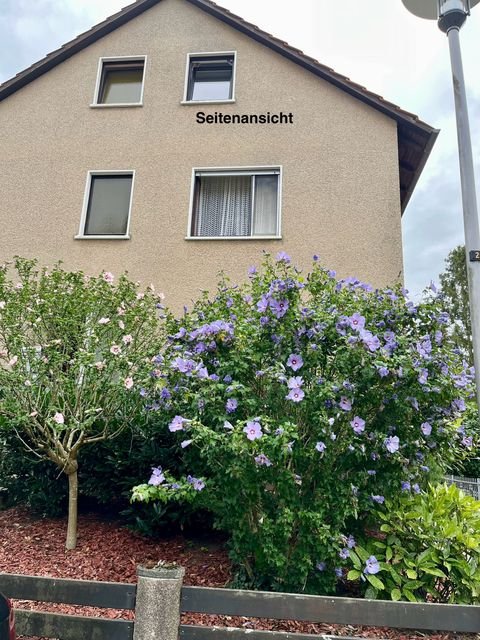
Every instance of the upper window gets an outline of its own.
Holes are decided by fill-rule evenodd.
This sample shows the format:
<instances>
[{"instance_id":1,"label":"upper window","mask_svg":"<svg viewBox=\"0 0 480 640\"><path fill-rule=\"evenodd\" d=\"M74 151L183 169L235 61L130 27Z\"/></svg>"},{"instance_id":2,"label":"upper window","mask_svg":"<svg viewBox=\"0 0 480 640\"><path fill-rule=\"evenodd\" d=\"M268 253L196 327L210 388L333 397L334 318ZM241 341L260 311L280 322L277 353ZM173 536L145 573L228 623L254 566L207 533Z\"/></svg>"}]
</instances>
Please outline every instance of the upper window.
<instances>
[{"instance_id":1,"label":"upper window","mask_svg":"<svg viewBox=\"0 0 480 640\"><path fill-rule=\"evenodd\" d=\"M127 238L128 236L134 174L132 171L124 172L90 172L88 176L84 208L79 234L80 237L100 237Z\"/></svg>"},{"instance_id":2,"label":"upper window","mask_svg":"<svg viewBox=\"0 0 480 640\"><path fill-rule=\"evenodd\" d=\"M211 102L234 101L235 67L235 52L204 54L189 54L188 59L186 84L185 101L190 102Z\"/></svg>"},{"instance_id":3,"label":"upper window","mask_svg":"<svg viewBox=\"0 0 480 640\"><path fill-rule=\"evenodd\" d=\"M262 169L247 170L194 170L193 199L191 221L189 232L190 237L217 238L252 237L279 237L280 191L280 169Z\"/></svg>"},{"instance_id":4,"label":"upper window","mask_svg":"<svg viewBox=\"0 0 480 640\"><path fill-rule=\"evenodd\" d=\"M137 106L142 104L143 100L143 92L145 61L145 57L121 58L102 58L100 61L94 105L99 105L112 106L133 105Z\"/></svg>"}]
</instances>

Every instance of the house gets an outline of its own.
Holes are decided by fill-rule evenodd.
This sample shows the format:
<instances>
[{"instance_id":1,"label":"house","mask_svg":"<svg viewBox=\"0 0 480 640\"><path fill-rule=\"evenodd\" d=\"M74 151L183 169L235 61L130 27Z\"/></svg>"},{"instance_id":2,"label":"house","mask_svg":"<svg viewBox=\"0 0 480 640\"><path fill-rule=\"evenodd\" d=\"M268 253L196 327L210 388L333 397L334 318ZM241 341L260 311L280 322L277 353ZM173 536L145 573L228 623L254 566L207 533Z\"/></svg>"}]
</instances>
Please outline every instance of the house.
<instances>
[{"instance_id":1,"label":"house","mask_svg":"<svg viewBox=\"0 0 480 640\"><path fill-rule=\"evenodd\" d=\"M402 279L401 218L438 133L429 125L208 0L139 0L65 45L0 86L0 130L2 169L0 173L1 259L18 254L50 264L61 258L66 266L96 273L103 269L117 273L127 270L133 278L158 285L174 306L185 303L216 283L218 271L225 270L235 278L243 278L249 266L260 261L262 251L288 251L299 265L308 267L314 253L342 276L355 275L380 287Z\"/></svg>"}]
</instances>

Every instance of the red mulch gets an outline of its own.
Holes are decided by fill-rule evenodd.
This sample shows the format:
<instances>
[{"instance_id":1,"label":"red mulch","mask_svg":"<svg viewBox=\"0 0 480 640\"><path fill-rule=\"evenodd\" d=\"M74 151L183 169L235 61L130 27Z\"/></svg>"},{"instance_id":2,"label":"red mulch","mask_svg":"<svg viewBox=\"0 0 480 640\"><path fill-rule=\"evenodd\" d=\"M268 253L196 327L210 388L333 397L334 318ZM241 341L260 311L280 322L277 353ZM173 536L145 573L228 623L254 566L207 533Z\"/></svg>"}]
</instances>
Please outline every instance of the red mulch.
<instances>
[{"instance_id":1,"label":"red mulch","mask_svg":"<svg viewBox=\"0 0 480 640\"><path fill-rule=\"evenodd\" d=\"M135 583L137 565L161 560L178 563L186 569L185 584L197 586L226 587L231 577L230 566L226 551L221 543L195 542L179 535L157 541L142 537L112 521L105 521L94 515L81 515L79 519L79 536L77 549L67 552L64 548L66 525L64 520L33 518L27 511L16 508L0 513L0 572L80 579ZM195 614L182 615L182 623L215 626L243 627L251 629L378 638L386 638L393 640L420 640L428 636L429 640L463 640L479 638L473 634L427 634L386 629L272 620ZM88 607L36 603L18 600L15 606L26 609L40 609L70 614L133 619L133 612L99 609Z\"/></svg>"}]
</instances>

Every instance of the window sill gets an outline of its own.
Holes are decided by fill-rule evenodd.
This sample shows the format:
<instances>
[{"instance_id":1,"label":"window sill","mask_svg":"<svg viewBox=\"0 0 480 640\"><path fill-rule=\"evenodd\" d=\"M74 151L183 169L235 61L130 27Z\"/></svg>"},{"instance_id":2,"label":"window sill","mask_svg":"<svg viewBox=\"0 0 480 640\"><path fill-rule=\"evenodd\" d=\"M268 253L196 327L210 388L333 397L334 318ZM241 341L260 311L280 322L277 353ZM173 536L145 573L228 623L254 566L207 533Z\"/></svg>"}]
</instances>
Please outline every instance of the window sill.
<instances>
[{"instance_id":1,"label":"window sill","mask_svg":"<svg viewBox=\"0 0 480 640\"><path fill-rule=\"evenodd\" d=\"M133 108L144 107L143 102L139 103L99 103L89 104L90 108L100 108L98 109L107 108Z\"/></svg>"},{"instance_id":2,"label":"window sill","mask_svg":"<svg viewBox=\"0 0 480 640\"><path fill-rule=\"evenodd\" d=\"M247 240L251 241L268 240L282 240L282 235L259 235L257 236L196 236L186 236L184 240L193 241L222 241L226 240L229 241L233 240L238 241L243 241Z\"/></svg>"},{"instance_id":3,"label":"window sill","mask_svg":"<svg viewBox=\"0 0 480 640\"><path fill-rule=\"evenodd\" d=\"M119 236L121 235L77 235L73 237L76 240L107 240L112 241L119 240L121 241L130 240L131 236L127 235Z\"/></svg>"},{"instance_id":4,"label":"window sill","mask_svg":"<svg viewBox=\"0 0 480 640\"><path fill-rule=\"evenodd\" d=\"M215 100L195 101L191 101L185 100L181 101L180 105L204 105L213 104L211 105L220 104L232 104L236 102L236 100L234 99L228 99L226 100Z\"/></svg>"}]
</instances>

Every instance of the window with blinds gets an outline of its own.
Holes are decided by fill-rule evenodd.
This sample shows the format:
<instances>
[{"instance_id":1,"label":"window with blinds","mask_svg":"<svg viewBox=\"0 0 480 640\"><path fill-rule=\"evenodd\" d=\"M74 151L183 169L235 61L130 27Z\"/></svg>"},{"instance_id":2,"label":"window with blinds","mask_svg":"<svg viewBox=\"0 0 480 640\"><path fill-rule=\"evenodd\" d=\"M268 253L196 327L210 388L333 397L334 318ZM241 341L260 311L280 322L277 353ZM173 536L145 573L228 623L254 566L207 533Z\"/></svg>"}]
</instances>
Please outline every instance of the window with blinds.
<instances>
[{"instance_id":1,"label":"window with blinds","mask_svg":"<svg viewBox=\"0 0 480 640\"><path fill-rule=\"evenodd\" d=\"M262 237L279 236L279 204L280 170L274 169L256 171L195 171L192 218L190 233L191 237Z\"/></svg>"},{"instance_id":2,"label":"window with blinds","mask_svg":"<svg viewBox=\"0 0 480 640\"><path fill-rule=\"evenodd\" d=\"M186 91L185 101L189 102L200 102L233 100L234 95L234 77L235 53L228 53L226 54L214 54L194 55L190 54L188 60Z\"/></svg>"}]
</instances>

